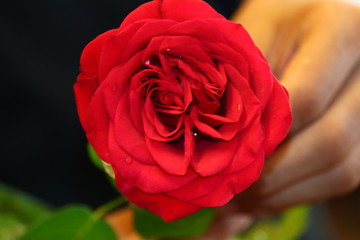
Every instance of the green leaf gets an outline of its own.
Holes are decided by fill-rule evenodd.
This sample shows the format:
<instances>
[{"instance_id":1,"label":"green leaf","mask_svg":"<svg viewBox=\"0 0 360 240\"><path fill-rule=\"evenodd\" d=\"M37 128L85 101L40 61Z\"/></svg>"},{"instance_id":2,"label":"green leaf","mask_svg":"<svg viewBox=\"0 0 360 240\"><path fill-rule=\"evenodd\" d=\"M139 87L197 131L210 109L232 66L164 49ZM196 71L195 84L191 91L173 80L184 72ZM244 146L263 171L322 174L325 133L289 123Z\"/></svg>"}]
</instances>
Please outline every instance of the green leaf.
<instances>
[{"instance_id":1,"label":"green leaf","mask_svg":"<svg viewBox=\"0 0 360 240\"><path fill-rule=\"evenodd\" d=\"M0 183L0 215L6 215L10 216L24 224L29 224L41 217L49 212L48 207L42 202L21 191L15 189Z\"/></svg>"},{"instance_id":2,"label":"green leaf","mask_svg":"<svg viewBox=\"0 0 360 240\"><path fill-rule=\"evenodd\" d=\"M173 238L194 237L199 236L205 233L212 221L215 215L215 208L205 208L201 210L196 213L181 219L171 222L166 222L162 220L162 218L152 213L145 209L139 208L133 205L134 217L135 219L134 224L135 228L143 237L148 238Z\"/></svg>"},{"instance_id":3,"label":"green leaf","mask_svg":"<svg viewBox=\"0 0 360 240\"><path fill-rule=\"evenodd\" d=\"M66 207L36 223L29 229L21 239L22 240L94 240L116 240L116 235L108 224L97 215L92 213L90 209L84 206L76 205Z\"/></svg>"},{"instance_id":4,"label":"green leaf","mask_svg":"<svg viewBox=\"0 0 360 240\"><path fill-rule=\"evenodd\" d=\"M4 214L0 214L0 239L3 240L15 240L19 238L25 231L26 230L26 226L21 222L13 216Z\"/></svg>"}]
</instances>

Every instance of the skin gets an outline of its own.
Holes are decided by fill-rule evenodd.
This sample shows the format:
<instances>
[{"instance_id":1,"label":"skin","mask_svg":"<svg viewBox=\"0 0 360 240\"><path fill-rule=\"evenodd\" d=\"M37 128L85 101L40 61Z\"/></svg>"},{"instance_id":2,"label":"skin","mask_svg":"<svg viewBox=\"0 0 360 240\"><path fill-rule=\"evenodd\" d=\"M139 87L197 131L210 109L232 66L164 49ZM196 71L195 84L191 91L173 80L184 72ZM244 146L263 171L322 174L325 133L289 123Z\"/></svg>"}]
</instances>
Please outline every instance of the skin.
<instances>
[{"instance_id":1,"label":"skin","mask_svg":"<svg viewBox=\"0 0 360 240\"><path fill-rule=\"evenodd\" d=\"M248 31L269 62L275 74L289 92L294 119L293 125L288 137L272 156L267 160L260 180L246 191L238 195L228 204L219 210L214 229L210 229L206 236L198 239L226 239L250 224L250 216L272 214L301 203L311 203L328 200L354 191L360 184L360 32L360 8L342 1L271 0L249 0L233 15L233 20L242 24Z\"/></svg>"},{"instance_id":2,"label":"skin","mask_svg":"<svg viewBox=\"0 0 360 240\"><path fill-rule=\"evenodd\" d=\"M317 202L349 193L358 187L360 183L360 64L360 9L348 3L338 1L306 1L284 0L279 1L253 0L235 14L234 20L244 25L269 61L276 75L289 92L294 119L293 125L288 138L267 161L261 179L247 191L237 197L236 201L241 211L253 214L265 214L277 212L296 204ZM259 20L255 16L262 16Z\"/></svg>"}]
</instances>

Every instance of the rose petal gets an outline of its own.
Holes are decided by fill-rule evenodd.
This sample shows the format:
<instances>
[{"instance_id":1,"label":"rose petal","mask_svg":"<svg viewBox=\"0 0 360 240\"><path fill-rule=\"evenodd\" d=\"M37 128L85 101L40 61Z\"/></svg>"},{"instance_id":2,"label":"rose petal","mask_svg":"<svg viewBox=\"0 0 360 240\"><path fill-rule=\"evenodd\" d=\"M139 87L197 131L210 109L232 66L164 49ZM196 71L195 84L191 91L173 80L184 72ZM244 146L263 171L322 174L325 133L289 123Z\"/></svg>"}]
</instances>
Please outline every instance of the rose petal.
<instances>
[{"instance_id":1,"label":"rose petal","mask_svg":"<svg viewBox=\"0 0 360 240\"><path fill-rule=\"evenodd\" d=\"M118 29L113 29L115 30L110 30L100 35L92 41L85 47L81 56L80 63L80 73L74 86L74 90L75 94L77 107L80 120L83 127L85 127L86 121L86 115L90 101L99 85L97 70L98 72L98 64L102 48L107 39L116 33Z\"/></svg>"},{"instance_id":2,"label":"rose petal","mask_svg":"<svg viewBox=\"0 0 360 240\"><path fill-rule=\"evenodd\" d=\"M99 80L100 82L104 80L112 69L123 64L127 62L121 62L123 54L126 49L129 42L133 35L137 32L139 28L147 22L145 21L135 23L128 28L118 32L110 37L106 42L103 47L99 61L99 65L98 72Z\"/></svg>"},{"instance_id":3,"label":"rose petal","mask_svg":"<svg viewBox=\"0 0 360 240\"><path fill-rule=\"evenodd\" d=\"M228 22L222 20L216 19L209 19L209 22L215 26L223 31L228 41L230 46L238 52L241 52L248 60L246 61L251 63L250 67L251 71L250 76L250 81L251 87L256 95L260 101L263 110L270 95L272 87L272 81L268 79L272 77L271 69L269 65L265 59L262 54L257 48L254 43L247 31L239 24Z\"/></svg>"},{"instance_id":4,"label":"rose petal","mask_svg":"<svg viewBox=\"0 0 360 240\"><path fill-rule=\"evenodd\" d=\"M207 53L206 48L201 41L197 39L190 36L167 36L163 38L162 44L159 47L160 52L172 55L173 56L182 56L183 59L189 60L193 64L204 62L210 65L212 62L212 60ZM168 31L172 31L171 27ZM182 23L177 23L180 24Z\"/></svg>"},{"instance_id":5,"label":"rose petal","mask_svg":"<svg viewBox=\"0 0 360 240\"><path fill-rule=\"evenodd\" d=\"M240 129L247 127L247 126L253 118L254 115L258 114L261 109L261 106L259 101L255 95L250 88L248 80L241 75L234 66L233 66L229 64L223 64L224 68L228 77L228 81L232 83L234 85L234 89L237 89L243 100L244 98L244 103L241 107L242 107L241 124Z\"/></svg>"},{"instance_id":6,"label":"rose petal","mask_svg":"<svg viewBox=\"0 0 360 240\"><path fill-rule=\"evenodd\" d=\"M266 157L270 156L275 149L278 144L285 138L290 129L292 120L291 109L289 101L287 101L288 97L288 94L286 90L274 77L274 85L273 90L265 109L262 115L261 120L265 132L264 149Z\"/></svg>"},{"instance_id":7,"label":"rose petal","mask_svg":"<svg viewBox=\"0 0 360 240\"><path fill-rule=\"evenodd\" d=\"M259 159L262 153L262 160L265 159L263 148L264 133L260 119L260 110L259 114L255 115L251 121L251 124L250 124L238 134L239 143L231 162L224 171L219 174L224 175L229 175L241 170L245 168L252 163L255 159Z\"/></svg>"},{"instance_id":8,"label":"rose petal","mask_svg":"<svg viewBox=\"0 0 360 240\"><path fill-rule=\"evenodd\" d=\"M127 183L124 179L117 175L116 180L117 186L122 193L132 202L141 208L145 208L157 215L161 216L167 222L176 220L181 218L192 214L200 210L202 207L192 205L167 196L162 194L147 194L143 192L135 187Z\"/></svg>"},{"instance_id":9,"label":"rose petal","mask_svg":"<svg viewBox=\"0 0 360 240\"><path fill-rule=\"evenodd\" d=\"M221 185L213 191L208 195L195 199L186 202L188 203L203 207L217 207L222 206L232 199L234 195L245 190L246 189L257 180L261 173L263 166L264 162L263 151L260 151L256 159L247 167L233 174L228 176L222 181ZM181 191L180 189L177 191Z\"/></svg>"},{"instance_id":10,"label":"rose petal","mask_svg":"<svg viewBox=\"0 0 360 240\"><path fill-rule=\"evenodd\" d=\"M185 36L189 36L200 41L208 41L217 44L217 43L226 42L226 38L223 33L219 30L213 27L213 25L208 21L211 19L206 19L206 20L198 18L194 18L192 19L188 19L185 21L180 22L170 27L167 31L167 35ZM202 45L211 52L212 49L206 45ZM209 40L209 36L211 36L211 40ZM182 2L177 0L172 0L175 1Z\"/></svg>"},{"instance_id":11,"label":"rose petal","mask_svg":"<svg viewBox=\"0 0 360 240\"><path fill-rule=\"evenodd\" d=\"M129 115L124 114L129 114L127 106L129 106L125 96L119 99L119 104L116 113L114 123L114 131L117 143L132 157L145 164L155 165L151 153L148 151L146 143L143 135L137 131Z\"/></svg>"},{"instance_id":12,"label":"rose petal","mask_svg":"<svg viewBox=\"0 0 360 240\"><path fill-rule=\"evenodd\" d=\"M193 161L195 146L194 140L194 136L192 131L193 127L193 124L189 116L185 116L184 119L185 132L184 139L184 155L185 161L190 163L191 162Z\"/></svg>"},{"instance_id":13,"label":"rose petal","mask_svg":"<svg viewBox=\"0 0 360 240\"><path fill-rule=\"evenodd\" d=\"M160 36L167 35L168 29L175 24L176 24L176 22L172 20L166 20L162 19L160 20L154 19L150 21L148 21L143 25L137 29L136 33L133 34L133 35L127 44L126 49L123 54L122 59L122 61L126 61L139 51L145 49L152 39L158 36Z\"/></svg>"},{"instance_id":14,"label":"rose petal","mask_svg":"<svg viewBox=\"0 0 360 240\"><path fill-rule=\"evenodd\" d=\"M161 9L162 18L168 19L173 19L179 21L185 21L193 19L202 19L213 18L226 19L214 10L209 4L204 1L200 0L164 0L160 2L162 2Z\"/></svg>"},{"instance_id":15,"label":"rose petal","mask_svg":"<svg viewBox=\"0 0 360 240\"><path fill-rule=\"evenodd\" d=\"M216 176L203 177L199 176L192 181L180 188L176 190L167 193L165 194L173 198L187 202L191 202L192 200L200 198L206 196L210 194L222 185L227 176L223 175L214 175Z\"/></svg>"},{"instance_id":16,"label":"rose petal","mask_svg":"<svg viewBox=\"0 0 360 240\"><path fill-rule=\"evenodd\" d=\"M112 29L100 35L90 42L84 49L81 55L80 62L80 68L81 74L80 72L79 78L84 79L92 79L97 78L98 72L98 67L99 61L104 45L108 40L110 38L118 33L118 29Z\"/></svg>"},{"instance_id":17,"label":"rose petal","mask_svg":"<svg viewBox=\"0 0 360 240\"><path fill-rule=\"evenodd\" d=\"M277 80L272 73L269 65L261 56L253 54L249 56L250 60L253 63L250 67L251 75L249 80L251 88L256 96L258 98L261 105L262 110L264 110L267 103L273 90L274 81L278 81Z\"/></svg>"},{"instance_id":18,"label":"rose petal","mask_svg":"<svg viewBox=\"0 0 360 240\"><path fill-rule=\"evenodd\" d=\"M227 175L222 175L222 174L209 177L200 177L181 188L172 192L167 193L168 196L184 201L188 203L204 207L217 207L225 204L232 198L234 194L241 192L248 188L251 184L257 180L260 175L264 162L264 153L262 149L258 149L258 151L244 156L245 157L249 157L242 162L238 161L236 162L241 165L241 167L235 166L238 170ZM241 157L243 150L236 152L237 158Z\"/></svg>"},{"instance_id":19,"label":"rose petal","mask_svg":"<svg viewBox=\"0 0 360 240\"><path fill-rule=\"evenodd\" d=\"M146 136L150 139L156 141L164 141L164 142L173 140L178 138L183 132L181 129L182 123L183 118L180 116L174 129L170 130L161 122L158 115L155 111L155 109L150 99L150 96L147 96L144 107L143 111L143 117L144 131Z\"/></svg>"},{"instance_id":20,"label":"rose petal","mask_svg":"<svg viewBox=\"0 0 360 240\"><path fill-rule=\"evenodd\" d=\"M180 141L177 147L174 144L167 142L166 143L152 140L145 136L146 143L149 150L153 158L159 165L163 170L170 174L182 176L186 175L190 161L190 159L184 157L184 145L183 147L184 142L179 140L173 140L176 141Z\"/></svg>"},{"instance_id":21,"label":"rose petal","mask_svg":"<svg viewBox=\"0 0 360 240\"><path fill-rule=\"evenodd\" d=\"M257 53L259 51L258 50L249 34L244 28L242 25L225 19L218 19L212 18L214 19L208 19L207 22L216 29L219 29L227 40L227 45L232 47L236 52L240 53L245 56L249 54Z\"/></svg>"},{"instance_id":22,"label":"rose petal","mask_svg":"<svg viewBox=\"0 0 360 240\"><path fill-rule=\"evenodd\" d=\"M133 11L127 15L125 19L122 22L118 30L122 30L132 24L140 20L157 19L161 19L162 17L160 10L161 1L160 0L156 0L154 1L150 1L141 5Z\"/></svg>"},{"instance_id":23,"label":"rose petal","mask_svg":"<svg viewBox=\"0 0 360 240\"><path fill-rule=\"evenodd\" d=\"M236 136L232 141L226 141L220 140L214 141L202 139L196 142L196 149L194 159L191 163L193 169L203 177L216 175L225 169L231 162L234 154L238 146L239 141Z\"/></svg>"},{"instance_id":24,"label":"rose petal","mask_svg":"<svg viewBox=\"0 0 360 240\"><path fill-rule=\"evenodd\" d=\"M87 138L93 147L100 158L111 165L111 161L109 157L108 142L108 134L110 117L106 109L106 105L104 99L102 91L97 91L91 101L89 105L88 111L85 119L86 125L85 123L84 129L86 133Z\"/></svg>"},{"instance_id":25,"label":"rose petal","mask_svg":"<svg viewBox=\"0 0 360 240\"><path fill-rule=\"evenodd\" d=\"M243 106L241 97L237 89L235 89L233 84L230 82L227 87L227 91L225 104L226 111L225 116L226 119L232 120L233 123L224 124L217 130L209 125L205 122L200 122L194 107L194 109L191 113L191 115L194 120L194 125L203 133L212 137L227 141L231 140L238 132L240 128L239 119L241 115Z\"/></svg>"},{"instance_id":26,"label":"rose petal","mask_svg":"<svg viewBox=\"0 0 360 240\"><path fill-rule=\"evenodd\" d=\"M140 20L147 19L170 19L178 21L186 21L191 19L204 18L219 18L224 19L224 17L215 11L210 5L203 1L199 0L180 0L182 1L174 0L156 0L144 4L137 8L126 17L120 27L120 31L135 22Z\"/></svg>"},{"instance_id":27,"label":"rose petal","mask_svg":"<svg viewBox=\"0 0 360 240\"><path fill-rule=\"evenodd\" d=\"M147 149L143 135L138 131L131 120L129 107L129 103L130 79L139 64L141 60L141 52L140 52L127 63L123 66L119 66L112 70L102 84L98 91L103 91L103 96L107 112L109 117L108 121L114 121L114 130L116 134L116 138L119 145L129 153L131 153L131 156L146 164L155 164L150 154ZM102 117L102 115L94 115L93 118L97 119ZM142 151L138 151L138 149L143 149Z\"/></svg>"},{"instance_id":28,"label":"rose petal","mask_svg":"<svg viewBox=\"0 0 360 240\"><path fill-rule=\"evenodd\" d=\"M198 176L192 171L188 171L186 175L182 176L170 175L164 171L156 165L148 165L143 163L137 159L127 153L122 147L118 145L114 131L114 127L111 123L109 129L109 150L113 168L116 172L118 169L118 175L127 179L127 182L135 186L145 192L150 194L157 193L162 193L176 190L182 187L195 179Z\"/></svg>"},{"instance_id":29,"label":"rose petal","mask_svg":"<svg viewBox=\"0 0 360 240\"><path fill-rule=\"evenodd\" d=\"M87 136L87 137L101 159L111 164L108 149L108 136L109 122L115 118L116 109L119 103L119 97L124 95L122 92L129 88L127 85L128 81L136 68L136 62L139 62L142 53L140 53L132 59L127 65L114 68L109 74L106 80L102 81L100 85L97 89L90 103L86 119L86 126L84 126ZM119 82L119 76L122 77Z\"/></svg>"},{"instance_id":30,"label":"rose petal","mask_svg":"<svg viewBox=\"0 0 360 240\"><path fill-rule=\"evenodd\" d=\"M201 122L206 122L206 124L214 128L224 124L233 123L237 122L238 121L234 120L218 115L214 114L208 114L201 112L203 111L198 110L199 118ZM241 109L240 110L241 112Z\"/></svg>"},{"instance_id":31,"label":"rose petal","mask_svg":"<svg viewBox=\"0 0 360 240\"><path fill-rule=\"evenodd\" d=\"M221 42L217 42L215 43L210 41L204 40L203 40L206 45L211 49L211 53L209 53L213 59L214 59L219 63L220 67L222 67L226 65L230 65L234 67L239 74L245 79L249 79L250 75L250 69L248 60L247 60L245 55L239 54L239 52L237 52L231 47Z\"/></svg>"}]
</instances>

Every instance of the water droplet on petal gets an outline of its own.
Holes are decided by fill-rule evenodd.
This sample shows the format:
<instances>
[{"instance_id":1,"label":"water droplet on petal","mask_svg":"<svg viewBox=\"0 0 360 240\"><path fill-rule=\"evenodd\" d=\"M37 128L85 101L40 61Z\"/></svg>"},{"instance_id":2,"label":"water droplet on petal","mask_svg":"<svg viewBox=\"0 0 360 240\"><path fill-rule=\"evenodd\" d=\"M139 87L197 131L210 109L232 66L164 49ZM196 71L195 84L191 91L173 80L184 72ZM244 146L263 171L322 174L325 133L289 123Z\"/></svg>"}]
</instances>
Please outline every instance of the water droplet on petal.
<instances>
[{"instance_id":1,"label":"water droplet on petal","mask_svg":"<svg viewBox=\"0 0 360 240\"><path fill-rule=\"evenodd\" d=\"M127 164L131 164L132 162L132 158L128 156L126 156L125 159L125 163Z\"/></svg>"},{"instance_id":2,"label":"water droplet on petal","mask_svg":"<svg viewBox=\"0 0 360 240\"><path fill-rule=\"evenodd\" d=\"M199 135L198 134L197 132L193 132L193 134L195 137Z\"/></svg>"},{"instance_id":3,"label":"water droplet on petal","mask_svg":"<svg viewBox=\"0 0 360 240\"><path fill-rule=\"evenodd\" d=\"M144 83L148 80L150 79L147 77L143 77L140 82L140 86L141 85Z\"/></svg>"},{"instance_id":4,"label":"water droplet on petal","mask_svg":"<svg viewBox=\"0 0 360 240\"><path fill-rule=\"evenodd\" d=\"M239 105L238 103L237 108L240 112L241 108L240 103Z\"/></svg>"},{"instance_id":5,"label":"water droplet on petal","mask_svg":"<svg viewBox=\"0 0 360 240\"><path fill-rule=\"evenodd\" d=\"M170 52L171 50L172 49L168 48L164 50L167 52Z\"/></svg>"},{"instance_id":6,"label":"water droplet on petal","mask_svg":"<svg viewBox=\"0 0 360 240\"><path fill-rule=\"evenodd\" d=\"M178 59L182 59L182 56L177 56Z\"/></svg>"},{"instance_id":7,"label":"water droplet on petal","mask_svg":"<svg viewBox=\"0 0 360 240\"><path fill-rule=\"evenodd\" d=\"M149 59L148 58L145 62L145 65L150 65L151 64L151 60Z\"/></svg>"}]
</instances>

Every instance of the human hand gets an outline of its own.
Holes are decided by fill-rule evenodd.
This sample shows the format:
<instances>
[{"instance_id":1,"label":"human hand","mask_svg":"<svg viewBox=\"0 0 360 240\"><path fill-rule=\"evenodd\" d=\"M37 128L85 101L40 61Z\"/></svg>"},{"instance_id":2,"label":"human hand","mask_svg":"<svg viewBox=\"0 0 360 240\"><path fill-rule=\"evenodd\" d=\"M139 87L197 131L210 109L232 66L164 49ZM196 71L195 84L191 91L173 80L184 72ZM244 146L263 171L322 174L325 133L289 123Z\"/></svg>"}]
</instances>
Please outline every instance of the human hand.
<instances>
[{"instance_id":1,"label":"human hand","mask_svg":"<svg viewBox=\"0 0 360 240\"><path fill-rule=\"evenodd\" d=\"M266 162L262 177L249 190L242 193L233 201L241 211L256 214L275 213L295 204L317 202L351 192L360 184L360 87L360 9L346 2L332 1L281 0L279 1L254 0L249 2L235 15L234 20L244 25L271 64L275 73L289 92L294 118L293 126L288 138Z\"/></svg>"}]
</instances>

